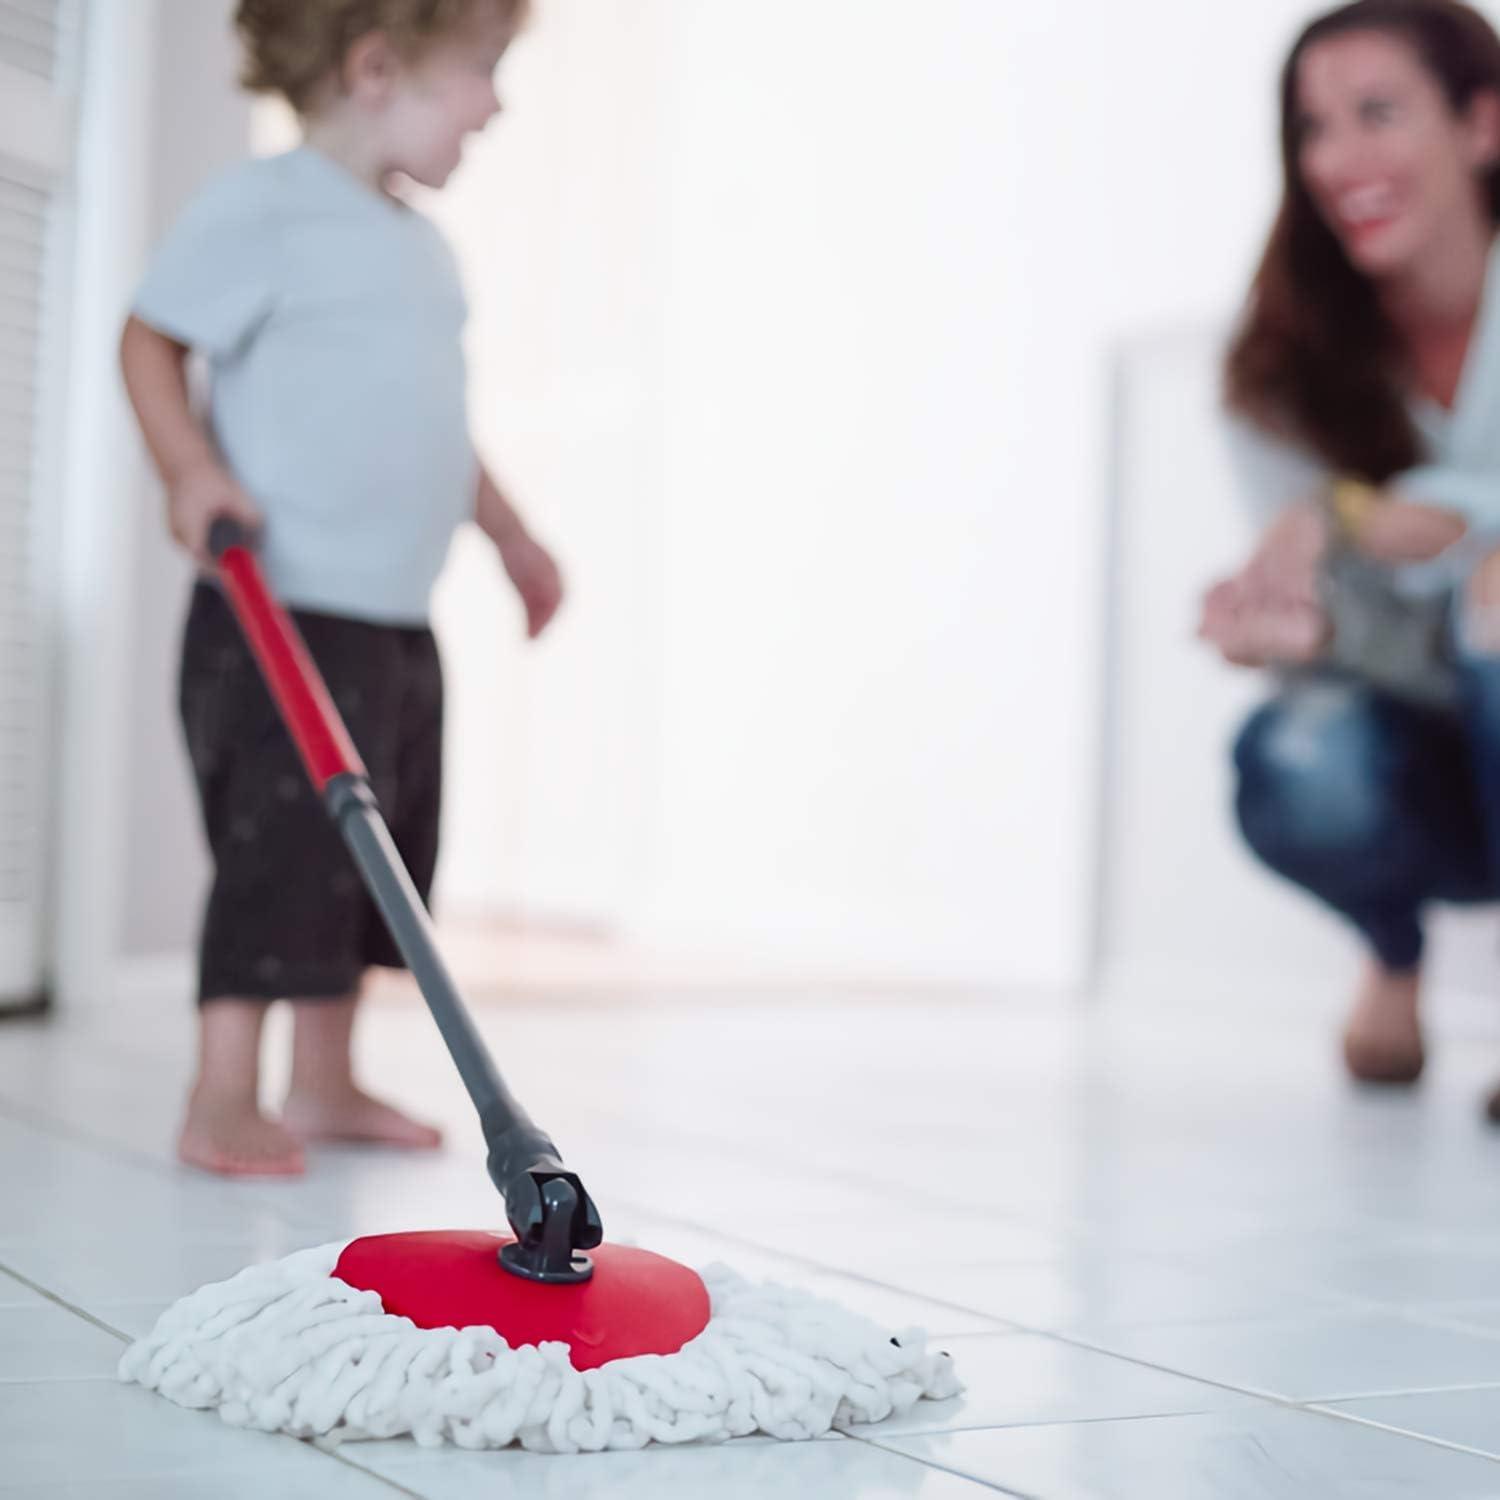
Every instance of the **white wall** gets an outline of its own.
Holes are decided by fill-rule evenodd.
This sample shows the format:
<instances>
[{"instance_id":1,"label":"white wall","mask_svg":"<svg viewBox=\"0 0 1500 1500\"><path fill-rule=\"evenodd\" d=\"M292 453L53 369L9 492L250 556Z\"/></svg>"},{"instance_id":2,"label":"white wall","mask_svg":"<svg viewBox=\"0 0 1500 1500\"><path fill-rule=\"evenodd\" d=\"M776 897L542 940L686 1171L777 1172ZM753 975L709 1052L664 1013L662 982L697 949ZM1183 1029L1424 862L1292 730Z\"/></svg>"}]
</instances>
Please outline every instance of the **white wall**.
<instances>
[{"instance_id":1,"label":"white wall","mask_svg":"<svg viewBox=\"0 0 1500 1500\"><path fill-rule=\"evenodd\" d=\"M1271 210L1275 186L1273 76L1302 3L1228 7L1164 0L1124 7L1098 0L1044 7L944 0L920 8L845 0L770 0L753 8L684 2L677 11L668 418L664 818L655 913L666 926L701 925L843 958L998 981L1077 982L1089 960L1108 418L1107 355L1122 330L1238 301Z\"/></svg>"},{"instance_id":2,"label":"white wall","mask_svg":"<svg viewBox=\"0 0 1500 1500\"><path fill-rule=\"evenodd\" d=\"M553 640L528 654L483 545L465 540L438 605L453 681L453 772L442 888L451 906L538 911L663 936L753 945L839 968L1070 986L1087 975L1093 937L1112 357L1122 338L1163 321L1226 316L1240 299L1276 197L1274 75L1305 5L1203 6L1190 0L1022 6L983 0L760 0L549 0L504 73L512 109L439 209L466 259L475 301L476 426L485 447L569 569L574 599ZM228 144L230 64L202 18L171 32L177 69L224 91L189 106L210 121L205 156ZM182 806L144 767L166 765L138 734L134 848ZM179 933L183 917L133 895L130 945Z\"/></svg>"},{"instance_id":3,"label":"white wall","mask_svg":"<svg viewBox=\"0 0 1500 1500\"><path fill-rule=\"evenodd\" d=\"M121 318L149 241L153 109L159 12L154 0L128 6L103 0L83 7L84 32L74 225L63 469L56 493L60 641L54 890L51 965L57 999L65 1006L106 999L121 947L127 854L125 830L137 668L131 629L140 583L137 512L141 488L140 454L120 387L114 353Z\"/></svg>"},{"instance_id":4,"label":"white wall","mask_svg":"<svg viewBox=\"0 0 1500 1500\"><path fill-rule=\"evenodd\" d=\"M167 536L160 487L153 480L112 500L130 509L135 533L135 584L128 630L133 667L128 745L124 748L124 869L121 951L129 957L189 949L194 942L208 869L176 707L176 673L180 634L192 577L192 566ZM189 197L215 171L245 155L249 139L249 103L233 86L240 63L231 23L234 0L157 0L157 79L149 188L150 239L159 239Z\"/></svg>"},{"instance_id":5,"label":"white wall","mask_svg":"<svg viewBox=\"0 0 1500 1500\"><path fill-rule=\"evenodd\" d=\"M159 487L147 478L147 466L117 371L118 336L150 247L190 193L215 169L244 155L248 138L249 108L234 86L237 58L229 28L232 0L100 0L84 8L87 41L79 167L79 248L74 295L66 471L60 497L64 631L54 967L59 997L67 1005L111 1002L122 963L165 954L176 960L162 980L183 985L208 871L175 714L176 647L192 571L166 538Z\"/></svg>"},{"instance_id":6,"label":"white wall","mask_svg":"<svg viewBox=\"0 0 1500 1500\"><path fill-rule=\"evenodd\" d=\"M1269 690L1264 674L1230 670L1193 635L1205 581L1237 568L1253 542L1253 528L1230 455L1228 429L1215 398L1226 329L1210 325L1139 339L1122 353L1119 373L1116 600L1109 655L1114 711L1109 733L1109 788L1101 956L1110 980L1128 990L1194 975L1227 985L1287 972L1336 992L1347 980L1356 949L1340 923L1259 867L1234 831L1229 746L1245 718Z\"/></svg>"},{"instance_id":7,"label":"white wall","mask_svg":"<svg viewBox=\"0 0 1500 1500\"><path fill-rule=\"evenodd\" d=\"M1047 9L947 0L922 8L857 0L768 0L753 8L685 0L633 8L556 0L508 68L515 114L476 157L449 222L466 250L480 302L475 348L495 450L576 571L573 617L529 664L507 642L482 667L500 696L472 697L473 658L505 622L475 556L463 558L442 610L455 674L455 796L444 890L473 904L537 905L663 937L749 944L844 969L1070 986L1086 974L1091 954L1111 351L1124 330L1238 302L1275 197L1273 75L1303 6L1286 1L1225 13L1174 0L1120 9L1092 0ZM631 198L667 208L660 239ZM659 414L655 459L640 427Z\"/></svg>"},{"instance_id":8,"label":"white wall","mask_svg":"<svg viewBox=\"0 0 1500 1500\"><path fill-rule=\"evenodd\" d=\"M522 616L487 541L472 529L460 538L436 603L436 620L448 671L448 784L439 898L446 911L482 911L618 926L632 910L652 834L660 672L661 396L665 170L660 78L664 66L663 7L655 0L599 5L596 0L551 0L507 58L500 77L507 115L478 143L449 191L428 204L459 250L471 296L472 413L477 443L533 529L556 552L565 570L569 600L551 633L535 647L523 641Z\"/></svg>"}]
</instances>

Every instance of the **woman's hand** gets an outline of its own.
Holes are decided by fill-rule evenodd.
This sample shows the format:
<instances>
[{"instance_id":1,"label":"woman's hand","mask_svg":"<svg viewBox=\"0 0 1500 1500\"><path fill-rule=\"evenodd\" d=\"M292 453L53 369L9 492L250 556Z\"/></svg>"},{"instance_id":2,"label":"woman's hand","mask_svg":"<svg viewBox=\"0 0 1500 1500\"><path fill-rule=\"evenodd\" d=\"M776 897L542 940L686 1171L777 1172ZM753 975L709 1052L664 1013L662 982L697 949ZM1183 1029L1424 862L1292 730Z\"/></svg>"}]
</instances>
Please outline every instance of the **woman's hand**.
<instances>
[{"instance_id":1,"label":"woman's hand","mask_svg":"<svg viewBox=\"0 0 1500 1500\"><path fill-rule=\"evenodd\" d=\"M1332 627L1319 599L1318 573L1332 535L1329 523L1318 503L1306 501L1285 510L1266 532L1250 561L1239 573L1215 585L1205 597L1197 635L1216 647L1230 664L1249 667L1301 664L1317 659L1327 647Z\"/></svg>"},{"instance_id":2,"label":"woman's hand","mask_svg":"<svg viewBox=\"0 0 1500 1500\"><path fill-rule=\"evenodd\" d=\"M1268 605L1292 604L1308 606L1319 604L1318 574L1332 539L1332 526L1320 503L1308 500L1286 508L1267 530L1241 575L1251 596Z\"/></svg>"},{"instance_id":3,"label":"woman's hand","mask_svg":"<svg viewBox=\"0 0 1500 1500\"><path fill-rule=\"evenodd\" d=\"M1275 598L1259 593L1244 572L1214 586L1205 597L1198 636L1216 647L1228 664L1261 669L1275 664L1290 665L1315 661L1326 649L1331 633L1330 620L1320 605Z\"/></svg>"},{"instance_id":4,"label":"woman's hand","mask_svg":"<svg viewBox=\"0 0 1500 1500\"><path fill-rule=\"evenodd\" d=\"M1404 499L1397 492L1388 492L1387 496L1372 506L1359 524L1356 545L1360 552L1376 561L1390 565L1427 562L1461 541L1467 530L1467 523L1456 512Z\"/></svg>"}]
</instances>

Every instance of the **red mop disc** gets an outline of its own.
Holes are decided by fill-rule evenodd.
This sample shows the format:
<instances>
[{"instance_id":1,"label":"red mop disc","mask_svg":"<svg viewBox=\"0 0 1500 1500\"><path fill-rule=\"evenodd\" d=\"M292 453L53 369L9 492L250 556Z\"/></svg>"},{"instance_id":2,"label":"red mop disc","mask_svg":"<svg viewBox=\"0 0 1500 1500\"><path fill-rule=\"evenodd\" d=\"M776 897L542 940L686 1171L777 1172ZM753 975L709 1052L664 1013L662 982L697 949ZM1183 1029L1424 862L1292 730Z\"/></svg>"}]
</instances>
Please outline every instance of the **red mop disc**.
<instances>
[{"instance_id":1,"label":"red mop disc","mask_svg":"<svg viewBox=\"0 0 1500 1500\"><path fill-rule=\"evenodd\" d=\"M605 1244L589 1252L596 1268L590 1281L569 1285L548 1285L525 1280L501 1268L497 1251L511 1238L481 1231L430 1231L370 1236L353 1241L341 1254L332 1274L358 1289L376 1291L388 1313L404 1316L422 1328L492 1326L513 1347L558 1340L569 1345L572 1364L581 1371L634 1355L674 1353L704 1330L710 1315L709 1296L700 1276L683 1265L642 1249Z\"/></svg>"}]
</instances>

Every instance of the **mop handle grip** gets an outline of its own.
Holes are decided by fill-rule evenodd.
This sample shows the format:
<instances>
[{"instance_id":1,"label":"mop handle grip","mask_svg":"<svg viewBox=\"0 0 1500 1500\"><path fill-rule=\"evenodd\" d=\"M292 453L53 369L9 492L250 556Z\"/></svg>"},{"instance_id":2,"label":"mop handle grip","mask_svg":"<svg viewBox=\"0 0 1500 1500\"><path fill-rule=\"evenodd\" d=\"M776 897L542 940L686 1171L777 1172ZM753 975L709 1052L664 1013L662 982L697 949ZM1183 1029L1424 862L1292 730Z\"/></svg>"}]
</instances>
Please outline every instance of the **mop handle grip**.
<instances>
[{"instance_id":1,"label":"mop handle grip","mask_svg":"<svg viewBox=\"0 0 1500 1500\"><path fill-rule=\"evenodd\" d=\"M334 779L343 775L367 779L367 772L318 669L289 614L272 595L253 549L253 536L238 522L222 517L211 525L208 548L218 564L225 592L297 748L308 775L320 796Z\"/></svg>"}]
</instances>

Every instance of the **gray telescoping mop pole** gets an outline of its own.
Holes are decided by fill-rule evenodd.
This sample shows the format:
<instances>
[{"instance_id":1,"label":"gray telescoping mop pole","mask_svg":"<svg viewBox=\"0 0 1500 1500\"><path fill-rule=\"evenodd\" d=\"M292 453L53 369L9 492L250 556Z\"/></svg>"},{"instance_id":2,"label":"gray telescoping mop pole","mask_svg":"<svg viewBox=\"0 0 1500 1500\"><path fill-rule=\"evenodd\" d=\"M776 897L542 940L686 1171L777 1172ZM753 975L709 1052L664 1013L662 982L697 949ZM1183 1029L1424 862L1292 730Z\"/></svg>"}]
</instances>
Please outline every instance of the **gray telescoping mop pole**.
<instances>
[{"instance_id":1,"label":"gray telescoping mop pole","mask_svg":"<svg viewBox=\"0 0 1500 1500\"><path fill-rule=\"evenodd\" d=\"M244 527L222 518L210 530L210 551L218 563L225 592L313 784L342 835L369 890L422 993L477 1112L488 1151L488 1174L501 1194L516 1242L502 1248L499 1261L513 1274L542 1282L580 1282L592 1276L592 1260L583 1252L600 1244L604 1236L598 1211L576 1174L564 1167L558 1151L507 1088L470 1017L437 946L431 919L395 846L371 788L368 774L295 624L271 594Z\"/></svg>"}]
</instances>

